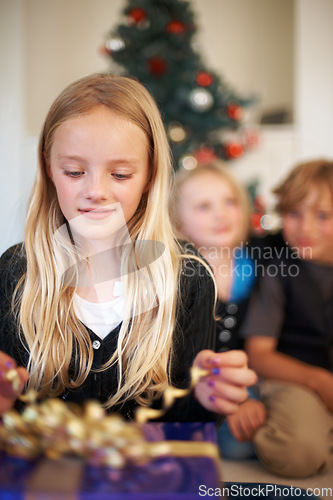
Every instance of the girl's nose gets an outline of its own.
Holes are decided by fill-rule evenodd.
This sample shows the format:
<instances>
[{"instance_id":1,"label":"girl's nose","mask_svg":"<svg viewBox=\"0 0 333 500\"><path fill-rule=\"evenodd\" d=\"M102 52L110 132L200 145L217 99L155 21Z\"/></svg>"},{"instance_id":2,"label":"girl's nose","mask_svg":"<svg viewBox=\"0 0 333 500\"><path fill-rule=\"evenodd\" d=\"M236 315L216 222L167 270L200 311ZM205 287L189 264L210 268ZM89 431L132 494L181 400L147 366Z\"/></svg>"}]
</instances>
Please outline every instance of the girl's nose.
<instances>
[{"instance_id":1,"label":"girl's nose","mask_svg":"<svg viewBox=\"0 0 333 500\"><path fill-rule=\"evenodd\" d=\"M215 216L220 219L222 219L226 217L228 209L225 203L217 203L214 208Z\"/></svg>"},{"instance_id":2,"label":"girl's nose","mask_svg":"<svg viewBox=\"0 0 333 500\"><path fill-rule=\"evenodd\" d=\"M109 196L108 181L101 175L95 175L88 177L85 186L84 193L84 197L87 199L96 201L101 200L107 200Z\"/></svg>"}]
</instances>

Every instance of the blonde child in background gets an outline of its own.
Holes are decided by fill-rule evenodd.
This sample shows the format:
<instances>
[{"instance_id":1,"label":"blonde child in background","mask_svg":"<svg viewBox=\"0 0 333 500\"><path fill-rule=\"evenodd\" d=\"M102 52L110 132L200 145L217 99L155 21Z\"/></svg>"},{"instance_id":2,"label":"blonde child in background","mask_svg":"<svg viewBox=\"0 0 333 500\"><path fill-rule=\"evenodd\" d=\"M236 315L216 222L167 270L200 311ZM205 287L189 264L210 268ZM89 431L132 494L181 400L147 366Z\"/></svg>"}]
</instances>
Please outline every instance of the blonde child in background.
<instances>
[{"instance_id":1,"label":"blonde child in background","mask_svg":"<svg viewBox=\"0 0 333 500\"><path fill-rule=\"evenodd\" d=\"M0 412L10 409L27 379L27 386L36 390L39 398L56 397L80 403L88 399L98 399L108 411L118 412L131 420L139 406L160 407L163 394L167 386L188 387L190 380L190 369L192 365L207 370L207 374L198 381L191 395L176 403L162 419L176 421L194 421L215 420L217 414L233 413L247 395L246 387L256 380L254 372L248 369L246 357L242 352L216 353L212 314L215 294L213 280L205 264L196 255L186 255L176 240L168 216L168 191L171 166L168 145L162 121L154 100L141 84L131 79L103 74L85 77L68 86L53 103L45 120L39 143L39 167L28 210L24 242L7 250L0 260L0 351ZM17 369L22 384L13 388L8 380L8 371Z\"/></svg>"},{"instance_id":2,"label":"blonde child in background","mask_svg":"<svg viewBox=\"0 0 333 500\"><path fill-rule=\"evenodd\" d=\"M244 343L238 334L239 329L247 308L249 298L256 281L254 264L248 254L247 245L250 229L250 201L246 191L231 174L228 169L216 161L215 163L199 165L193 170L184 170L177 172L170 206L171 217L179 237L194 245L199 252L211 266L216 280L218 299L216 311L217 352L223 352L234 349L242 349ZM222 455L227 458L240 459L254 456L252 441L255 432L265 421L266 412L262 403L252 397L241 405L236 413L228 417L219 430L219 444Z\"/></svg>"},{"instance_id":3,"label":"blonde child in background","mask_svg":"<svg viewBox=\"0 0 333 500\"><path fill-rule=\"evenodd\" d=\"M297 165L274 191L277 197L277 210L282 218L282 232L284 246L266 267L267 271L259 280L259 285L252 296L247 316L241 327L251 364L261 378L262 397L268 412L268 419L255 435L254 442L257 455L265 466L275 474L291 477L306 477L327 470L333 463L333 162L324 158Z\"/></svg>"}]
</instances>

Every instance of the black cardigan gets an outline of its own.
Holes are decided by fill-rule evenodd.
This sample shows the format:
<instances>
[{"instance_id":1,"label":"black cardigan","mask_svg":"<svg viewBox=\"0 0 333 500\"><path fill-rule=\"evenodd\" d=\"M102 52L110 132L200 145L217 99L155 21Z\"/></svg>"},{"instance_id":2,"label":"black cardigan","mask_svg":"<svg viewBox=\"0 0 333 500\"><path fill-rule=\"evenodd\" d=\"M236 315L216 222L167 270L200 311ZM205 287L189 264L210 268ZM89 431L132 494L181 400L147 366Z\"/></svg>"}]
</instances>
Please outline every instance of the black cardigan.
<instances>
[{"instance_id":1,"label":"black cardigan","mask_svg":"<svg viewBox=\"0 0 333 500\"><path fill-rule=\"evenodd\" d=\"M215 332L213 314L214 292L213 282L205 267L199 262L194 259L185 259L181 275L180 298L178 302L177 325L174 334L174 349L175 355L171 371L172 384L178 387L187 387L189 383L189 369L197 353L203 349L210 349L215 350ZM20 278L26 271L26 259L24 247L21 243L10 248L2 256L0 260L0 349L14 358L19 365L27 366L28 356L19 338L17 325L11 310L11 302L14 289ZM80 403L88 399L96 399L103 403L110 395L115 393L117 385L117 371L115 365L102 373L94 371L110 358L116 347L120 324L103 339L99 337L92 331L88 329L94 352L93 366L83 385L78 390L67 390L60 397L69 401ZM185 398L178 400L162 419L166 421L200 421L215 420L215 415L203 408L191 394ZM132 418L136 403L132 400L124 404L111 409L128 418ZM156 401L153 407L159 407L162 401Z\"/></svg>"}]
</instances>

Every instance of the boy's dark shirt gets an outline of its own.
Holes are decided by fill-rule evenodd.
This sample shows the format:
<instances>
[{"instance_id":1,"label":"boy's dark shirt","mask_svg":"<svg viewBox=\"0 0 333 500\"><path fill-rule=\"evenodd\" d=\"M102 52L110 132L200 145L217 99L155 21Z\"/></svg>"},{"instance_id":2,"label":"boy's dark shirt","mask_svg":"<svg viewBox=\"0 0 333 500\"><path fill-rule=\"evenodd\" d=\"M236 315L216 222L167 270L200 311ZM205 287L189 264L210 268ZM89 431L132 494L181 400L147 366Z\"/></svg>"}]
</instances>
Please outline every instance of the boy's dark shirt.
<instances>
[{"instance_id":1,"label":"boy's dark shirt","mask_svg":"<svg viewBox=\"0 0 333 500\"><path fill-rule=\"evenodd\" d=\"M279 254L281 258L274 258L266 262L266 271L259 279L258 286L253 295L247 315L241 328L240 335L245 338L253 336L269 336L279 339L277 349L282 352L313 365L320 366L333 371L333 266L324 266L308 260L299 259L293 249L285 245L283 254Z\"/></svg>"}]
</instances>

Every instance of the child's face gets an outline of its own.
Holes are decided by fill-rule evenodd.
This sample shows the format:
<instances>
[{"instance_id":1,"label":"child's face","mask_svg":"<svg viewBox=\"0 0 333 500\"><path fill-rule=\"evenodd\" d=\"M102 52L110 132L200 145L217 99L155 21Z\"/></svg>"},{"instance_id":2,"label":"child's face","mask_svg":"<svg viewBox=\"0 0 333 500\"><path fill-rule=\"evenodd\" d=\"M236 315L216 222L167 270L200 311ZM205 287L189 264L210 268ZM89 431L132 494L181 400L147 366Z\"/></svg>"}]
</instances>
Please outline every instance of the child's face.
<instances>
[{"instance_id":1,"label":"child's face","mask_svg":"<svg viewBox=\"0 0 333 500\"><path fill-rule=\"evenodd\" d=\"M308 260L311 259L318 262L327 263L333 263L333 201L331 193L327 186L319 187L314 186L312 190L304 200L283 216L283 231L284 237L291 247L297 248L300 256Z\"/></svg>"},{"instance_id":2,"label":"child's face","mask_svg":"<svg viewBox=\"0 0 333 500\"><path fill-rule=\"evenodd\" d=\"M239 244L244 220L240 206L233 189L229 182L213 172L204 172L188 180L181 186L179 207L180 231L197 247L212 247L216 248L227 247L233 247Z\"/></svg>"},{"instance_id":3,"label":"child's face","mask_svg":"<svg viewBox=\"0 0 333 500\"><path fill-rule=\"evenodd\" d=\"M71 228L89 241L107 238L130 220L136 211L142 195L147 185L149 170L148 148L147 139L143 131L133 123L125 120L106 107L100 106L89 113L75 117L62 124L55 130L48 168L48 172L55 186L60 207L64 216L70 222Z\"/></svg>"}]
</instances>

